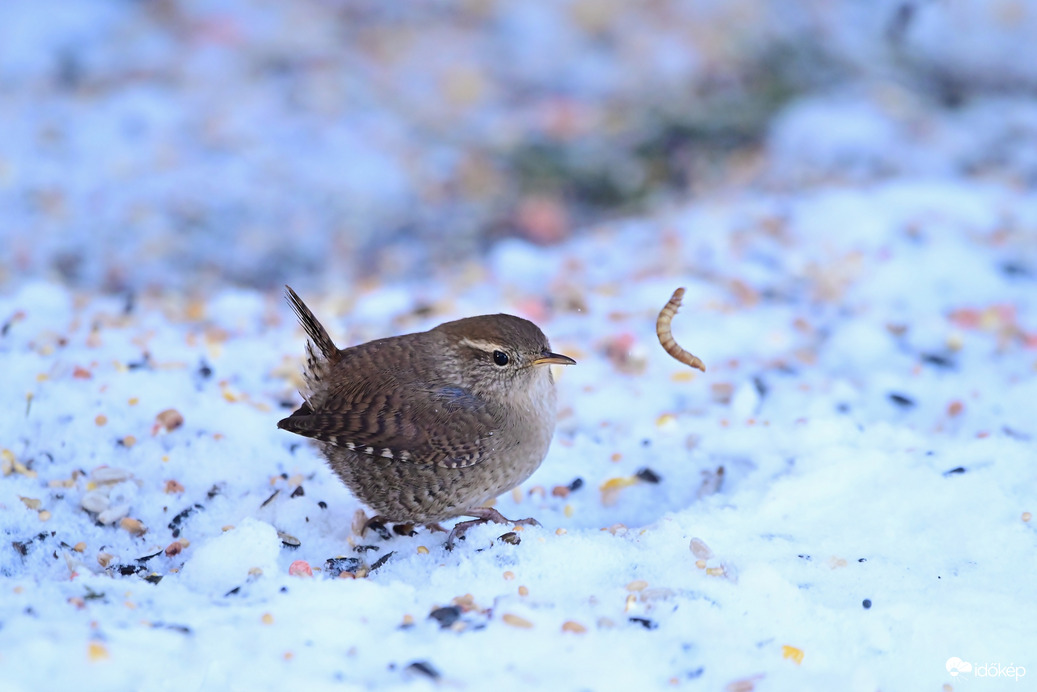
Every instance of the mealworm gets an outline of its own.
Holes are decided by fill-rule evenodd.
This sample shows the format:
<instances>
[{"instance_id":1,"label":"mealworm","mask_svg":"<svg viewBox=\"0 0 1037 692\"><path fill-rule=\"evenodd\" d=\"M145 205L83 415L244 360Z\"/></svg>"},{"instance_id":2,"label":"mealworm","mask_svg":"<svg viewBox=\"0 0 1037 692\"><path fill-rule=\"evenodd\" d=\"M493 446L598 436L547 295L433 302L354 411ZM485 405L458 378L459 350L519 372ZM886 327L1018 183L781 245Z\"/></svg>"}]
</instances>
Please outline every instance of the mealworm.
<instances>
[{"instance_id":1,"label":"mealworm","mask_svg":"<svg viewBox=\"0 0 1037 692\"><path fill-rule=\"evenodd\" d=\"M659 314L656 327L659 341L666 352L678 361L705 372L706 368L703 361L680 346L673 337L671 326L672 319L678 312L685 290L682 286L675 290L669 301L662 309Z\"/></svg>"}]
</instances>

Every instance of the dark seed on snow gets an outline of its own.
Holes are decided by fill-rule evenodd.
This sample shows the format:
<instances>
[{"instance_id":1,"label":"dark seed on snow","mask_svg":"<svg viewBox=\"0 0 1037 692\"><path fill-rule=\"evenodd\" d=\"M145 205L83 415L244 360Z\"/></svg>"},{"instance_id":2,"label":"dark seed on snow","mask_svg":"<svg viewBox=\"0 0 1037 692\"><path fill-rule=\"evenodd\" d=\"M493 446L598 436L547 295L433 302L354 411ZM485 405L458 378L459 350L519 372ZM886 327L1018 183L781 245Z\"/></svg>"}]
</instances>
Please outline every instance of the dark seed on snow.
<instances>
[{"instance_id":1,"label":"dark seed on snow","mask_svg":"<svg viewBox=\"0 0 1037 692\"><path fill-rule=\"evenodd\" d=\"M364 553L373 550L380 550L380 547L376 545L358 545L354 547L354 551L358 553Z\"/></svg>"},{"instance_id":2,"label":"dark seed on snow","mask_svg":"<svg viewBox=\"0 0 1037 692\"><path fill-rule=\"evenodd\" d=\"M437 681L441 676L439 672L429 663L424 661L415 661L406 666L405 671L422 675Z\"/></svg>"},{"instance_id":3,"label":"dark seed on snow","mask_svg":"<svg viewBox=\"0 0 1037 692\"><path fill-rule=\"evenodd\" d=\"M630 617L629 620L632 623L636 623L642 625L646 629L652 630L657 628L659 626L655 622L650 619L641 617Z\"/></svg>"},{"instance_id":4,"label":"dark seed on snow","mask_svg":"<svg viewBox=\"0 0 1037 692\"><path fill-rule=\"evenodd\" d=\"M370 570L372 572L378 569L384 565L395 553L395 551L391 551L382 556L371 565Z\"/></svg>"},{"instance_id":5,"label":"dark seed on snow","mask_svg":"<svg viewBox=\"0 0 1037 692\"><path fill-rule=\"evenodd\" d=\"M444 606L431 611L429 617L437 621L442 629L449 627L459 619L461 614L461 608L457 606Z\"/></svg>"},{"instance_id":6,"label":"dark seed on snow","mask_svg":"<svg viewBox=\"0 0 1037 692\"><path fill-rule=\"evenodd\" d=\"M326 560L324 569L326 574L331 577L337 577L343 572L355 572L361 567L362 562L359 558L351 557L337 557L335 558L330 558Z\"/></svg>"},{"instance_id":7,"label":"dark seed on snow","mask_svg":"<svg viewBox=\"0 0 1037 692\"><path fill-rule=\"evenodd\" d=\"M658 474L648 467L644 467L636 472L635 476L639 479L645 482L656 484L660 483L662 479Z\"/></svg>"},{"instance_id":8,"label":"dark seed on snow","mask_svg":"<svg viewBox=\"0 0 1037 692\"><path fill-rule=\"evenodd\" d=\"M888 396L891 402L902 408L910 408L915 406L916 402L911 398L905 395L897 393L889 393Z\"/></svg>"}]
</instances>

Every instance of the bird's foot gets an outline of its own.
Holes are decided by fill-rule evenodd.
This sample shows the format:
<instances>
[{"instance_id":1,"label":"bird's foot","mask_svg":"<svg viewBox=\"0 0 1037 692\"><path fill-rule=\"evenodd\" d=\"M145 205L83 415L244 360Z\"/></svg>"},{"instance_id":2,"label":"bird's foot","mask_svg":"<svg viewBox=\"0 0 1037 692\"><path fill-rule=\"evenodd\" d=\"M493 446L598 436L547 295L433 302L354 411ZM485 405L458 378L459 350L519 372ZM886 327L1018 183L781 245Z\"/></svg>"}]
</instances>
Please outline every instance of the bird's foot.
<instances>
[{"instance_id":1,"label":"bird's foot","mask_svg":"<svg viewBox=\"0 0 1037 692\"><path fill-rule=\"evenodd\" d=\"M505 517L498 511L492 508L481 507L464 512L466 514L477 518L459 522L451 530L446 541L446 548L451 549L455 541L462 538L467 530L475 526L489 522L533 526L540 526L539 522L533 518L529 518L518 520L512 520Z\"/></svg>"}]
</instances>

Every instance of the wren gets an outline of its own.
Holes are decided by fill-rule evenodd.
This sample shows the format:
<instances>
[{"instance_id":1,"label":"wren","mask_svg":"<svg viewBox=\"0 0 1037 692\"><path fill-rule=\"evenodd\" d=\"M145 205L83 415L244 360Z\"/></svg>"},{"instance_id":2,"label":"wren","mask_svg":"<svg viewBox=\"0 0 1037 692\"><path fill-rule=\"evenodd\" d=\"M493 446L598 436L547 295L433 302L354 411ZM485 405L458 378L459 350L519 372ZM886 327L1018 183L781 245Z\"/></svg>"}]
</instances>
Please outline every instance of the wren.
<instances>
[{"instance_id":1,"label":"wren","mask_svg":"<svg viewBox=\"0 0 1037 692\"><path fill-rule=\"evenodd\" d=\"M575 365L574 359L552 352L548 339L533 322L507 314L475 316L444 323L427 331L379 339L340 350L315 316L289 286L285 295L308 336L302 406L277 424L279 428L314 439L329 465L354 495L378 515L368 522L420 523L439 531L441 521L464 516L476 518L456 523L447 540L448 547L470 527L484 522L537 524L533 518L511 522L485 503L522 483L540 466L548 450L556 423L556 390L550 365Z\"/></svg>"}]
</instances>

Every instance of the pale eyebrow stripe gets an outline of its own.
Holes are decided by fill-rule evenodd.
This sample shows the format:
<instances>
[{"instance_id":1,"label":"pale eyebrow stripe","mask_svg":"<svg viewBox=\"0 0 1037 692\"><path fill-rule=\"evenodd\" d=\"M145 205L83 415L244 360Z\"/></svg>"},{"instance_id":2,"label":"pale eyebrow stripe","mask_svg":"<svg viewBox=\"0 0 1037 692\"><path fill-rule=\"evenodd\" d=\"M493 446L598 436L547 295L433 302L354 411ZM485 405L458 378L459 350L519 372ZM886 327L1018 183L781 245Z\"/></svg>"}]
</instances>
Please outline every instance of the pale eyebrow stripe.
<instances>
[{"instance_id":1,"label":"pale eyebrow stripe","mask_svg":"<svg viewBox=\"0 0 1037 692\"><path fill-rule=\"evenodd\" d=\"M487 352L492 352L498 350L504 350L501 344L484 340L463 338L459 340L459 344Z\"/></svg>"}]
</instances>

